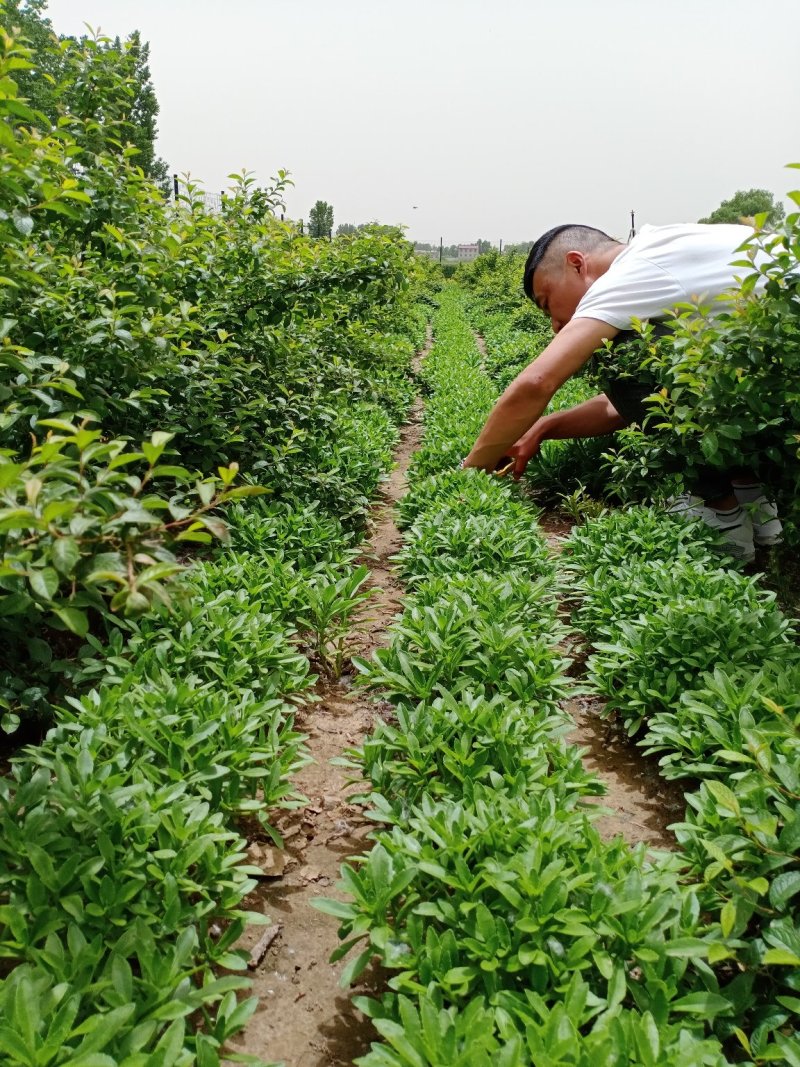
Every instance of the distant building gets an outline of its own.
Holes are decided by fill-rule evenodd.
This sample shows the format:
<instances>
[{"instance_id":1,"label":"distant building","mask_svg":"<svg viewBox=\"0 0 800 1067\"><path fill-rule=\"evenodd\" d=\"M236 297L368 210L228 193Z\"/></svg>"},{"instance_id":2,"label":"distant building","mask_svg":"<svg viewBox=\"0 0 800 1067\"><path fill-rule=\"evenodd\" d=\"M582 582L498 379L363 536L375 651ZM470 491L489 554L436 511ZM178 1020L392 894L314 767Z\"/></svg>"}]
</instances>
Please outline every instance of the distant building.
<instances>
[{"instance_id":1,"label":"distant building","mask_svg":"<svg viewBox=\"0 0 800 1067\"><path fill-rule=\"evenodd\" d=\"M460 260L474 260L479 254L479 248L477 243L473 244L459 244L457 247L457 258Z\"/></svg>"}]
</instances>

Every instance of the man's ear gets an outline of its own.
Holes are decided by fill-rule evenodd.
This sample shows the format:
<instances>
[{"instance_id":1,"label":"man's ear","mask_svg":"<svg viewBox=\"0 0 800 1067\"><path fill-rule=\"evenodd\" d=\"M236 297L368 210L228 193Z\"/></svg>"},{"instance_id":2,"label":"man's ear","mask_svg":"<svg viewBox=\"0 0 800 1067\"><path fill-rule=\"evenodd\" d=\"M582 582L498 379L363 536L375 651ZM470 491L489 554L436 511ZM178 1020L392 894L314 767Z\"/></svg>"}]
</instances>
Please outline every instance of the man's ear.
<instances>
[{"instance_id":1,"label":"man's ear","mask_svg":"<svg viewBox=\"0 0 800 1067\"><path fill-rule=\"evenodd\" d=\"M576 271L580 274L585 273L586 257L581 251L573 250L566 253L566 262L569 268Z\"/></svg>"}]
</instances>

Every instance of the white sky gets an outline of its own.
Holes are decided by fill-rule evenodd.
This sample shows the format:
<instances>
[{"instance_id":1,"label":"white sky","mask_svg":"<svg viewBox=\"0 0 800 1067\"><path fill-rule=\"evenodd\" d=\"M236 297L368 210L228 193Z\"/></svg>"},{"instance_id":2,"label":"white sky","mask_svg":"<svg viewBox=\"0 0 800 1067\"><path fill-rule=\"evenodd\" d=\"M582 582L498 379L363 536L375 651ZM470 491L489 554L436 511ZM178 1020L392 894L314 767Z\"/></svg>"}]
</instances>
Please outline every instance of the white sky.
<instances>
[{"instance_id":1,"label":"white sky","mask_svg":"<svg viewBox=\"0 0 800 1067\"><path fill-rule=\"evenodd\" d=\"M139 29L151 46L151 71L161 108L159 150L174 172L188 172L215 193L227 185L226 174L247 167L264 183L280 168L289 169L295 182L287 201L290 216L305 218L317 198L333 203L335 223L373 221L407 225L409 237L426 242L524 241L565 221L591 223L625 239L632 207L640 224L695 221L741 188L766 187L781 197L800 181L784 164L800 160L800 14L799 0L454 0L113 0L50 0L48 12L58 33L81 33L84 22L113 36Z\"/></svg>"}]
</instances>

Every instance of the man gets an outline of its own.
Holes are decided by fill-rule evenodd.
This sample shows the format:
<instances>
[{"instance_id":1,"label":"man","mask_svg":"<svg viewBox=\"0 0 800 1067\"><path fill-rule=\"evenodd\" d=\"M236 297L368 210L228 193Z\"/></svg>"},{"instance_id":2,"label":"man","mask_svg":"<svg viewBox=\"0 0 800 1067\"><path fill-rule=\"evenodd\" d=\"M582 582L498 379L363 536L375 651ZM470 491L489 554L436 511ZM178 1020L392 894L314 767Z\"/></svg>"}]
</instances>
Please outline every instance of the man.
<instances>
[{"instance_id":1,"label":"man","mask_svg":"<svg viewBox=\"0 0 800 1067\"><path fill-rule=\"evenodd\" d=\"M633 319L651 322L668 319L677 304L703 299L704 303L737 289L737 268L730 266L740 245L753 231L745 225L676 225L644 228L627 246L594 227L570 224L549 229L534 245L525 264L523 290L552 321L555 337L539 356L516 377L497 402L463 465L492 470L504 456L512 458L514 475L519 478L543 440L598 436L642 420L647 410L644 399L653 388L630 389L630 383L617 382L603 393L573 408L541 417L555 391L584 365L596 350L632 328ZM768 503L755 479L745 472L738 480L710 467L702 471L695 492L673 500L670 510L688 517L699 517L723 533L733 554L751 560L754 542L765 545L780 540L780 525L774 505Z\"/></svg>"}]
</instances>

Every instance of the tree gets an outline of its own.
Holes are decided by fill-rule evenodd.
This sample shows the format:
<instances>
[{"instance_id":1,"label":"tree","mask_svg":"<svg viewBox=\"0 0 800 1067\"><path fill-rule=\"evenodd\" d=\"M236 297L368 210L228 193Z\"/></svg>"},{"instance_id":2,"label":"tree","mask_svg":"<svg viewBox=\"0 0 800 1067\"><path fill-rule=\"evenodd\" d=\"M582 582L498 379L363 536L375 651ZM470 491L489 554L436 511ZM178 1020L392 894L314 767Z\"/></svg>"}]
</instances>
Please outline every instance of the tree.
<instances>
[{"instance_id":1,"label":"tree","mask_svg":"<svg viewBox=\"0 0 800 1067\"><path fill-rule=\"evenodd\" d=\"M318 200L310 211L308 232L310 237L327 237L330 239L332 235L334 218L333 213L333 206L324 201Z\"/></svg>"},{"instance_id":2,"label":"tree","mask_svg":"<svg viewBox=\"0 0 800 1067\"><path fill-rule=\"evenodd\" d=\"M360 227L351 223L343 223L338 225L336 232L336 236L353 236L359 233Z\"/></svg>"},{"instance_id":3,"label":"tree","mask_svg":"<svg viewBox=\"0 0 800 1067\"><path fill-rule=\"evenodd\" d=\"M521 242L504 244L503 250L506 255L517 254L527 256L531 248L535 242L533 238L530 240Z\"/></svg>"},{"instance_id":4,"label":"tree","mask_svg":"<svg viewBox=\"0 0 800 1067\"><path fill-rule=\"evenodd\" d=\"M132 124L131 141L141 152L135 160L147 176L156 182L165 192L169 192L169 174L167 162L155 155L155 143L157 132L156 118L159 112L159 106L151 79L148 62L150 49L149 42L142 42L140 33L137 29L131 34L121 49L118 38L113 45L122 53L127 52L132 63L132 76L134 84L134 93L129 120Z\"/></svg>"},{"instance_id":5,"label":"tree","mask_svg":"<svg viewBox=\"0 0 800 1067\"><path fill-rule=\"evenodd\" d=\"M159 108L148 66L149 44L142 41L139 31L134 31L124 42L119 39L56 36L50 19L44 16L48 0L5 0L0 17L0 24L9 31L18 31L32 51L33 70L15 70L15 79L21 96L44 117L40 122L55 126L61 117L70 115L95 116L98 122L98 137L93 147L102 139L104 148L109 148L114 137L139 149L136 161L146 175L167 193L169 186L168 165L155 154L156 120ZM108 125L111 118L124 125L122 131L109 129L109 138L103 138L99 127ZM109 113L109 98L102 90L115 85L113 116Z\"/></svg>"},{"instance_id":6,"label":"tree","mask_svg":"<svg viewBox=\"0 0 800 1067\"><path fill-rule=\"evenodd\" d=\"M778 225L784 219L784 208L780 202L776 203L773 194L765 189L752 188L747 190L738 190L730 200L723 201L720 206L707 217L699 219L699 223L738 223L744 218L749 219L760 213L768 212L767 225Z\"/></svg>"},{"instance_id":7,"label":"tree","mask_svg":"<svg viewBox=\"0 0 800 1067\"><path fill-rule=\"evenodd\" d=\"M480 239L478 239L477 243L478 249L478 253L481 254L487 253L492 247L491 241Z\"/></svg>"},{"instance_id":8,"label":"tree","mask_svg":"<svg viewBox=\"0 0 800 1067\"><path fill-rule=\"evenodd\" d=\"M64 63L58 49L58 41L51 22L44 14L48 0L5 0L0 13L0 25L13 36L21 35L26 46L33 50L31 69L20 69L14 72L14 79L18 85L20 97L24 97L32 109L43 112L52 122L57 111L55 86L63 77Z\"/></svg>"}]
</instances>

